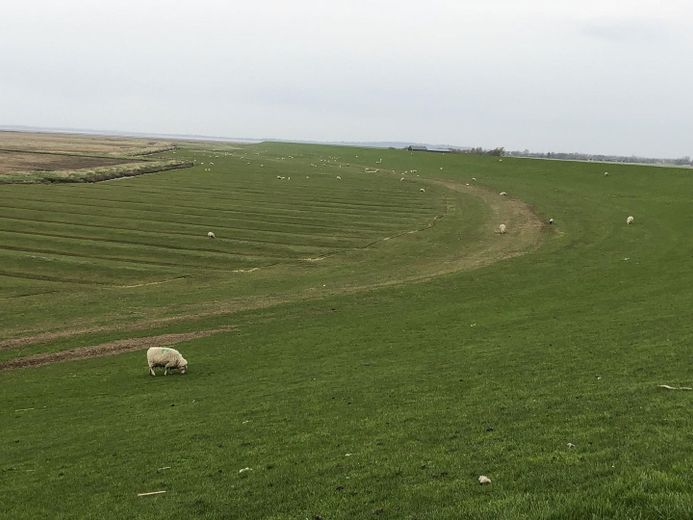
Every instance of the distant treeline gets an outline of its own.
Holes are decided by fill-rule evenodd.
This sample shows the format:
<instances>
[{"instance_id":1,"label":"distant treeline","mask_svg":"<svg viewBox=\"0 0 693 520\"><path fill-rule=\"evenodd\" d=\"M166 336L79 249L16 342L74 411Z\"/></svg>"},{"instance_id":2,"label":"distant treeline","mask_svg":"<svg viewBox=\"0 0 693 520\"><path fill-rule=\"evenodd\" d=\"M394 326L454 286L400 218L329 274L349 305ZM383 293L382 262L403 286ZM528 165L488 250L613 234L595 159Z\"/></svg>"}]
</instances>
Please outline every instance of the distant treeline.
<instances>
[{"instance_id":1,"label":"distant treeline","mask_svg":"<svg viewBox=\"0 0 693 520\"><path fill-rule=\"evenodd\" d=\"M485 149L481 147L473 147L468 149L461 149L451 150L455 153L461 153L481 155L485 155L499 157L506 155L506 153L503 147L499 147L491 149Z\"/></svg>"},{"instance_id":2,"label":"distant treeline","mask_svg":"<svg viewBox=\"0 0 693 520\"><path fill-rule=\"evenodd\" d=\"M651 158L635 156L602 155L598 154L572 153L551 152L543 153L535 153L526 151L510 151L505 154L509 156L538 158L568 160L625 163L654 164L664 164L684 166L693 166L693 161L687 156L673 159Z\"/></svg>"},{"instance_id":3,"label":"distant treeline","mask_svg":"<svg viewBox=\"0 0 693 520\"><path fill-rule=\"evenodd\" d=\"M673 159L651 158L635 156L628 156L576 153L553 152L541 153L530 152L529 150L519 151L507 151L502 147L498 147L491 149L485 149L481 147L462 148L448 147L430 147L423 145L411 145L404 148L410 151L416 151L483 155L499 157L505 156L565 160L624 163L693 166L693 160L688 156Z\"/></svg>"}]
</instances>

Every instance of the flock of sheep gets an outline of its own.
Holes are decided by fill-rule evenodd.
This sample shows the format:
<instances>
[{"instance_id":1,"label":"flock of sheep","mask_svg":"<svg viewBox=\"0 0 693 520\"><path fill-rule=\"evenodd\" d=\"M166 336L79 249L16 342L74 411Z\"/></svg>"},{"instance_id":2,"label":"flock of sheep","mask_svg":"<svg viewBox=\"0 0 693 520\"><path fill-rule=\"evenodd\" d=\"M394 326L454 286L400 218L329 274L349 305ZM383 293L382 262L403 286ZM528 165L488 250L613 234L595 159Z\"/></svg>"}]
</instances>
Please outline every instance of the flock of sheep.
<instances>
[{"instance_id":1,"label":"flock of sheep","mask_svg":"<svg viewBox=\"0 0 693 520\"><path fill-rule=\"evenodd\" d=\"M169 370L177 370L184 375L187 371L188 362L176 349L165 347L150 347L147 352L147 358L150 375L155 376L155 368L160 367L164 367L164 375L168 374ZM504 223L498 224L497 233L502 234L507 234L508 226ZM634 217L631 215L626 218L626 224L630 225L634 223ZM209 231L206 236L210 239L216 239L216 235L213 231ZM377 169L366 168L366 173L374 173L379 171ZM498 195L504 197L509 194L505 191L501 191ZM552 226L554 223L554 218L549 218L547 222ZM277 175L277 179L283 180L287 179L287 177ZM482 484L491 483L481 480L487 478L482 476L480 480ZM417 170L411 170L403 173L417 173ZM425 188L421 187L418 191L425 193ZM606 170L603 175L608 177L609 173ZM382 164L382 158L377 161L377 164ZM342 177L338 175L336 179L341 181ZM401 177L399 181L404 181L405 177ZM477 181L476 177L472 177L472 181ZM354 157L358 158L358 154ZM288 180L292 178L288 176ZM215 163L208 163L212 165Z\"/></svg>"},{"instance_id":2,"label":"flock of sheep","mask_svg":"<svg viewBox=\"0 0 693 520\"><path fill-rule=\"evenodd\" d=\"M498 227L496 232L500 234L504 234L507 232L507 228L506 224L502 223ZM634 217L631 215L626 218L626 225L630 225L634 223ZM549 218L547 222L551 225L555 224L553 218ZM502 191L498 193L501 196L506 196L508 195L506 191ZM605 176L608 176L610 172L606 171L602 174ZM471 178L475 181L477 180L475 177Z\"/></svg>"}]
</instances>

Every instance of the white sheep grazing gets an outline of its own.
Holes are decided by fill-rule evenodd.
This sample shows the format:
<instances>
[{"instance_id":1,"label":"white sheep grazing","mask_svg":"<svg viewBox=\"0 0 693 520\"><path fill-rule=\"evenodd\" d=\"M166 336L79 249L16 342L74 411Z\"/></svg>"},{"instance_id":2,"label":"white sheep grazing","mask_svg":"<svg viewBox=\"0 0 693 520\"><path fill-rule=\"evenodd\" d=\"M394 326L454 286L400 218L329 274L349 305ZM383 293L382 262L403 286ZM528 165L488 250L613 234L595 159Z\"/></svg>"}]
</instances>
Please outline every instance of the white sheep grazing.
<instances>
[{"instance_id":1,"label":"white sheep grazing","mask_svg":"<svg viewBox=\"0 0 693 520\"><path fill-rule=\"evenodd\" d=\"M420 188L419 192L420 190L420 192L425 193L425 188Z\"/></svg>"},{"instance_id":2,"label":"white sheep grazing","mask_svg":"<svg viewBox=\"0 0 693 520\"><path fill-rule=\"evenodd\" d=\"M491 484L491 479L484 475L480 475L478 479L480 485L487 485Z\"/></svg>"},{"instance_id":3,"label":"white sheep grazing","mask_svg":"<svg viewBox=\"0 0 693 520\"><path fill-rule=\"evenodd\" d=\"M477 181L476 177L472 177L473 182L474 181Z\"/></svg>"},{"instance_id":4,"label":"white sheep grazing","mask_svg":"<svg viewBox=\"0 0 693 520\"><path fill-rule=\"evenodd\" d=\"M214 232L210 231L207 234L208 238L213 239L217 238L216 237Z\"/></svg>"},{"instance_id":5,"label":"white sheep grazing","mask_svg":"<svg viewBox=\"0 0 693 520\"><path fill-rule=\"evenodd\" d=\"M154 368L159 367L164 367L164 375L167 375L169 370L178 369L182 375L187 372L188 362L176 349L165 347L150 347L147 351L147 358L150 375L155 376L156 374Z\"/></svg>"},{"instance_id":6,"label":"white sheep grazing","mask_svg":"<svg viewBox=\"0 0 693 520\"><path fill-rule=\"evenodd\" d=\"M606 170L603 175L606 176L610 175L609 174L608 170L607 172Z\"/></svg>"},{"instance_id":7,"label":"white sheep grazing","mask_svg":"<svg viewBox=\"0 0 693 520\"><path fill-rule=\"evenodd\" d=\"M554 219L552 218L551 217L548 221L548 223L552 225L554 223Z\"/></svg>"},{"instance_id":8,"label":"white sheep grazing","mask_svg":"<svg viewBox=\"0 0 693 520\"><path fill-rule=\"evenodd\" d=\"M498 194L501 196L507 196L507 192L503 191Z\"/></svg>"},{"instance_id":9,"label":"white sheep grazing","mask_svg":"<svg viewBox=\"0 0 693 520\"><path fill-rule=\"evenodd\" d=\"M405 179L403 176L401 179L400 177L400 182L404 181Z\"/></svg>"},{"instance_id":10,"label":"white sheep grazing","mask_svg":"<svg viewBox=\"0 0 693 520\"><path fill-rule=\"evenodd\" d=\"M336 179L341 181L342 179L342 177L341 176L337 176Z\"/></svg>"},{"instance_id":11,"label":"white sheep grazing","mask_svg":"<svg viewBox=\"0 0 693 520\"><path fill-rule=\"evenodd\" d=\"M633 224L634 221L634 217L632 216L628 216L626 220L626 222L628 225Z\"/></svg>"},{"instance_id":12,"label":"white sheep grazing","mask_svg":"<svg viewBox=\"0 0 693 520\"><path fill-rule=\"evenodd\" d=\"M506 225L502 223L502 224L499 225L498 229L498 233L503 234L507 233L506 232Z\"/></svg>"}]
</instances>

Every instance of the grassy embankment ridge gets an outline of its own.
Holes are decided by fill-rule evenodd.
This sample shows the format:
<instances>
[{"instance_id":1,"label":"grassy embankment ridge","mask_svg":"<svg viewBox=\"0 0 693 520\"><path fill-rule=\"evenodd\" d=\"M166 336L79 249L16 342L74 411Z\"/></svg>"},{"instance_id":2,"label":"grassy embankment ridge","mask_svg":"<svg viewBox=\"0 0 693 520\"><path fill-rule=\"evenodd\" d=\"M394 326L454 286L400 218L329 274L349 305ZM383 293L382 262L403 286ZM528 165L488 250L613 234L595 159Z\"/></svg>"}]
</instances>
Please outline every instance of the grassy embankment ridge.
<instances>
[{"instance_id":1,"label":"grassy embankment ridge","mask_svg":"<svg viewBox=\"0 0 693 520\"><path fill-rule=\"evenodd\" d=\"M142 351L2 372L1 463L4 508L13 519L45 516L218 518L688 518L693 508L691 392L661 390L657 385L691 386L693 324L686 315L693 302L693 245L688 239L693 178L688 170L433 154L269 143L244 147L189 145L176 151L176 158L195 161L195 168L90 185L0 186L0 291L2 340L30 339L0 349L0 362L138 337L216 331L178 344L192 364L188 376L148 378ZM543 221L553 216L555 226L536 226L521 200ZM499 218L507 218L508 236L494 234ZM481 473L494 480L488 488L476 483ZM167 494L137 498L138 492L166 490Z\"/></svg>"}]
</instances>

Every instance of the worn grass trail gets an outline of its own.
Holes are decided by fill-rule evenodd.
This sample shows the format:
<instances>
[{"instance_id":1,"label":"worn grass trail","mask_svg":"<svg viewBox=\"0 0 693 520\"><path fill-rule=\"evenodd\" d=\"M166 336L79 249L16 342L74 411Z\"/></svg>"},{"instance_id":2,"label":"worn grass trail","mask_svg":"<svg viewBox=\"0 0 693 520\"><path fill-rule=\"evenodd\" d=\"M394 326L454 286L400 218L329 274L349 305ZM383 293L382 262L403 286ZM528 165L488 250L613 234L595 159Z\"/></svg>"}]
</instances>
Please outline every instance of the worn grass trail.
<instances>
[{"instance_id":1,"label":"worn grass trail","mask_svg":"<svg viewBox=\"0 0 693 520\"><path fill-rule=\"evenodd\" d=\"M282 145L262 145L218 150L183 148L174 153L179 159L194 160L198 165L191 170L85 185L45 186L8 186L0 188L0 280L0 300L14 307L17 314L0 316L1 337L9 338L119 323L222 311L245 302L253 306L265 299L285 301L429 277L479 265L529 250L539 243L540 230L535 223L527 228L531 236L511 235L500 242L493 232L498 220L519 210L536 220L522 204L491 204L494 194L482 188L429 183L426 179L408 172L404 183L388 169L366 174L366 166L335 157L333 148L296 147L306 154L280 155ZM206 232L213 230L218 239L208 240Z\"/></svg>"}]
</instances>

